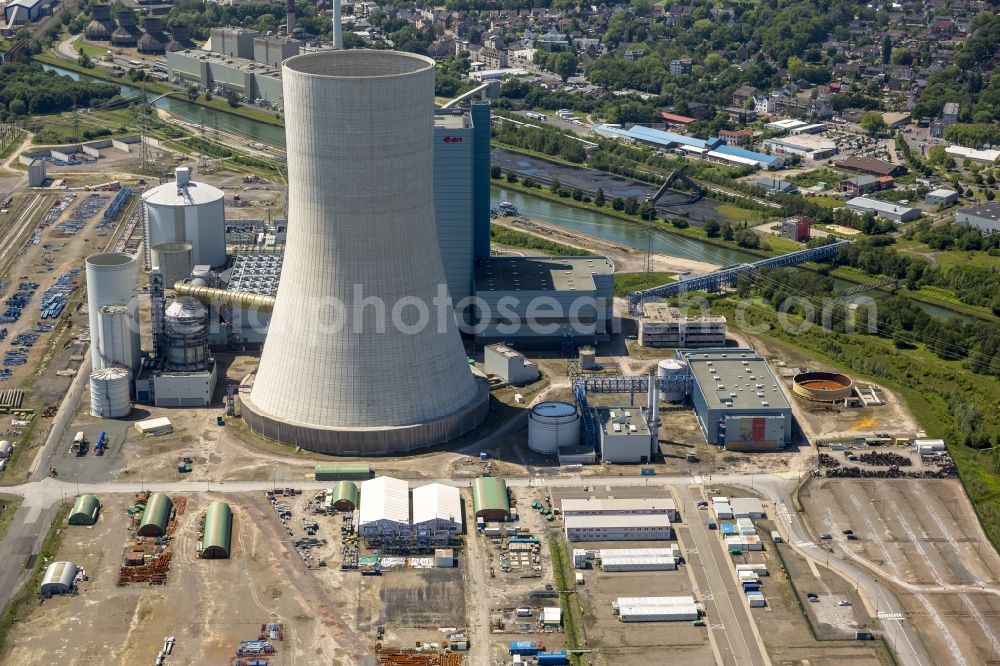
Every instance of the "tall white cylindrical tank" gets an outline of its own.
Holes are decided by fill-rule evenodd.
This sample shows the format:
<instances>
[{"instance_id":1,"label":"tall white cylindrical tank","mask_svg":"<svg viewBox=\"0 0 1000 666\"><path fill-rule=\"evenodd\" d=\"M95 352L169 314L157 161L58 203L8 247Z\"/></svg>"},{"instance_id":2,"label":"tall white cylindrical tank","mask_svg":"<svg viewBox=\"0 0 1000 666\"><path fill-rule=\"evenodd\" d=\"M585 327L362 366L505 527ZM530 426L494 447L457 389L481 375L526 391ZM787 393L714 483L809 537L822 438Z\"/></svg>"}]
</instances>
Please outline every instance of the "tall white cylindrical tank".
<instances>
[{"instance_id":1,"label":"tall white cylindrical tank","mask_svg":"<svg viewBox=\"0 0 1000 666\"><path fill-rule=\"evenodd\" d=\"M472 375L454 317L438 307L436 297L446 286L434 215L433 182L434 61L411 53L354 49L303 54L284 60L281 77L286 105L289 217L282 272L269 329L251 391L241 395L243 418L255 432L275 440L332 453L384 454L425 447L454 438L480 424L488 409L487 384Z\"/></svg>"},{"instance_id":2,"label":"tall white cylindrical tank","mask_svg":"<svg viewBox=\"0 0 1000 666\"><path fill-rule=\"evenodd\" d=\"M131 410L130 399L130 374L126 368L114 367L107 367L92 372L90 376L91 415L103 418L121 418L129 415Z\"/></svg>"},{"instance_id":3,"label":"tall white cylindrical tank","mask_svg":"<svg viewBox=\"0 0 1000 666\"><path fill-rule=\"evenodd\" d=\"M162 244L187 242L192 244L191 259L192 265L205 264L218 268L226 263L224 203L224 193L216 187L189 179L187 169L182 167L177 170L176 181L163 184L148 190L143 196L145 223L145 241L150 251L149 261L152 262L152 249Z\"/></svg>"},{"instance_id":4,"label":"tall white cylindrical tank","mask_svg":"<svg viewBox=\"0 0 1000 666\"><path fill-rule=\"evenodd\" d=\"M166 366L169 371L198 371L206 369L208 360L207 343L207 310L203 304L191 297L181 297L173 300L166 308L164 318L164 331L166 342Z\"/></svg>"},{"instance_id":5,"label":"tall white cylindrical tank","mask_svg":"<svg viewBox=\"0 0 1000 666\"><path fill-rule=\"evenodd\" d=\"M677 359L664 359L659 362L657 366L657 377L661 379L686 375L688 371L687 365L684 361ZM684 401L685 393L682 383L660 382L662 387L660 394L660 399L670 402L675 402Z\"/></svg>"},{"instance_id":6,"label":"tall white cylindrical tank","mask_svg":"<svg viewBox=\"0 0 1000 666\"><path fill-rule=\"evenodd\" d=\"M87 257L85 263L86 268L87 294L93 369L100 369L109 365L101 348L101 308L105 306L124 306L128 313L126 322L118 322L123 326L128 326L128 345L122 344L122 350L128 349L127 363L123 358L119 363L127 365L133 372L138 369L140 342L137 285L138 262L132 255L121 253L102 253Z\"/></svg>"},{"instance_id":7,"label":"tall white cylindrical tank","mask_svg":"<svg viewBox=\"0 0 1000 666\"><path fill-rule=\"evenodd\" d=\"M91 335L96 337L98 353L95 359L100 358L100 367L120 366L130 368L137 368L140 360L140 350L136 345L137 338L133 334L133 330L138 327L133 321L128 306L122 305L106 305L99 308L97 320L98 324L97 329L92 331Z\"/></svg>"},{"instance_id":8,"label":"tall white cylindrical tank","mask_svg":"<svg viewBox=\"0 0 1000 666\"><path fill-rule=\"evenodd\" d=\"M13 444L5 439L0 442L0 458L9 458L13 451Z\"/></svg>"},{"instance_id":9,"label":"tall white cylindrical tank","mask_svg":"<svg viewBox=\"0 0 1000 666\"><path fill-rule=\"evenodd\" d=\"M592 370L596 368L596 351L593 347L587 346L579 348L579 355L580 367L581 369Z\"/></svg>"},{"instance_id":10,"label":"tall white cylindrical tank","mask_svg":"<svg viewBox=\"0 0 1000 666\"><path fill-rule=\"evenodd\" d=\"M163 243L151 247L151 256L150 263L151 267L158 267L163 275L165 288L171 288L178 281L185 279L190 275L194 265L192 261L193 243L186 242L177 242Z\"/></svg>"},{"instance_id":11,"label":"tall white cylindrical tank","mask_svg":"<svg viewBox=\"0 0 1000 666\"><path fill-rule=\"evenodd\" d=\"M581 419L574 405L566 402L541 402L532 408L529 417L529 423L528 444L530 449L539 453L556 455L561 446L575 446L579 444Z\"/></svg>"}]
</instances>

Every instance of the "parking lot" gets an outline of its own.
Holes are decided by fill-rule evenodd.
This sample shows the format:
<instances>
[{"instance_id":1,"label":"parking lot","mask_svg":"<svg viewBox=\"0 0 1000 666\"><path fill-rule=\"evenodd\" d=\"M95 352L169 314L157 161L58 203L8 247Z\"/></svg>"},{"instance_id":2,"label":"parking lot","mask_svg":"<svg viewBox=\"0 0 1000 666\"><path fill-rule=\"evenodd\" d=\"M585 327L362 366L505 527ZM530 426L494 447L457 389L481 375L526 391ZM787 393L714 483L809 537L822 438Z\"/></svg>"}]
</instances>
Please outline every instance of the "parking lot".
<instances>
[{"instance_id":1,"label":"parking lot","mask_svg":"<svg viewBox=\"0 0 1000 666\"><path fill-rule=\"evenodd\" d=\"M954 663L978 664L988 662L1000 647L1000 601L995 593L1000 573L1000 559L985 539L957 481L947 480L871 481L826 479L809 484L802 495L806 516L817 537L827 533L831 537L820 541L879 571L898 586L909 620L922 627L931 654L951 655ZM852 530L853 540L843 531ZM982 588L992 588L994 593L986 593Z\"/></svg>"}]
</instances>

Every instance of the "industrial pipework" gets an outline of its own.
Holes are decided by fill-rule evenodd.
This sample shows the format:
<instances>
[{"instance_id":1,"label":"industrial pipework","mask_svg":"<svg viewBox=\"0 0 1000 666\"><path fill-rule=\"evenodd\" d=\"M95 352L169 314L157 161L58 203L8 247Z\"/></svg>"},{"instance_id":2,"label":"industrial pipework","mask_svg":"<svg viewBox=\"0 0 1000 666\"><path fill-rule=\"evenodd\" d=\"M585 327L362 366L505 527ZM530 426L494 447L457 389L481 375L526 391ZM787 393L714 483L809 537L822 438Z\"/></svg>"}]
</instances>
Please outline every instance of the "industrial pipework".
<instances>
[{"instance_id":1,"label":"industrial pipework","mask_svg":"<svg viewBox=\"0 0 1000 666\"><path fill-rule=\"evenodd\" d=\"M205 304L226 305L233 306L248 310L256 310L262 312L269 312L273 310L275 300L273 296L241 291L236 291L207 287L188 282L181 281L174 283L174 296L190 296Z\"/></svg>"}]
</instances>

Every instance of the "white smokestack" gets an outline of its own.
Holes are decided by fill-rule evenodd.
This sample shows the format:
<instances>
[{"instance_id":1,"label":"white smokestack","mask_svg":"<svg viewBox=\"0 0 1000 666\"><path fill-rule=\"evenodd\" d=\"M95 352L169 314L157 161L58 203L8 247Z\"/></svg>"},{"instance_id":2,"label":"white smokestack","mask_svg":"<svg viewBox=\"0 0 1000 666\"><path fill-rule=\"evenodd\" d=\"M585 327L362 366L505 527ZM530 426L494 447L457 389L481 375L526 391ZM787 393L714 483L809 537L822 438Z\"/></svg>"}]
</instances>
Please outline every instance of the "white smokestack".
<instances>
[{"instance_id":1,"label":"white smokestack","mask_svg":"<svg viewBox=\"0 0 1000 666\"><path fill-rule=\"evenodd\" d=\"M334 0L333 7L333 25L332 48L338 50L343 48L342 37L341 14L341 0Z\"/></svg>"}]
</instances>

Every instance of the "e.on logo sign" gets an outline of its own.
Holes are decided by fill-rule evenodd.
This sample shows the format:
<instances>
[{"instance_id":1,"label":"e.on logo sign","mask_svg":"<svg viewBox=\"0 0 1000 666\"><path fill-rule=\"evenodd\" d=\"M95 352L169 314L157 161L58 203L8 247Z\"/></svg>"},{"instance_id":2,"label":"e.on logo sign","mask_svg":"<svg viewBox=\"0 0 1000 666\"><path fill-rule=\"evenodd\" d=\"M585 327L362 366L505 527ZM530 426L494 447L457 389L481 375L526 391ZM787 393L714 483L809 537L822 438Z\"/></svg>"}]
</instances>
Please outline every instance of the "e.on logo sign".
<instances>
[{"instance_id":1,"label":"e.on logo sign","mask_svg":"<svg viewBox=\"0 0 1000 666\"><path fill-rule=\"evenodd\" d=\"M463 143L463 137L445 136L444 135L443 140L444 143Z\"/></svg>"}]
</instances>

